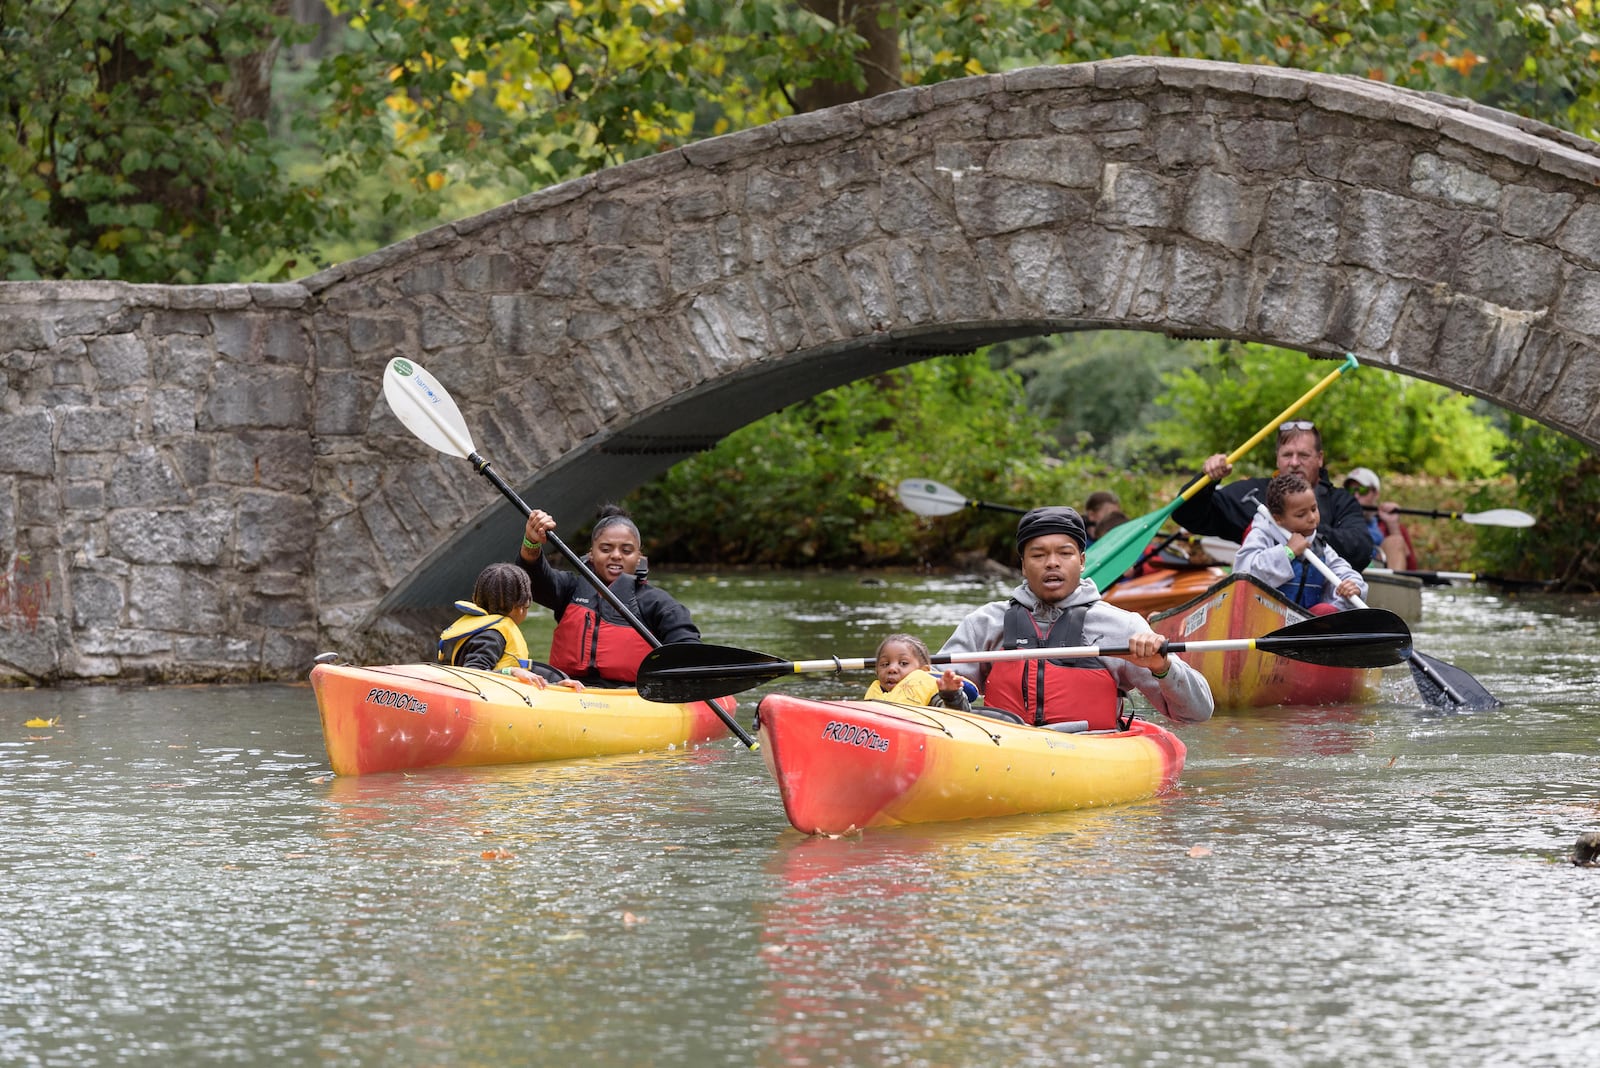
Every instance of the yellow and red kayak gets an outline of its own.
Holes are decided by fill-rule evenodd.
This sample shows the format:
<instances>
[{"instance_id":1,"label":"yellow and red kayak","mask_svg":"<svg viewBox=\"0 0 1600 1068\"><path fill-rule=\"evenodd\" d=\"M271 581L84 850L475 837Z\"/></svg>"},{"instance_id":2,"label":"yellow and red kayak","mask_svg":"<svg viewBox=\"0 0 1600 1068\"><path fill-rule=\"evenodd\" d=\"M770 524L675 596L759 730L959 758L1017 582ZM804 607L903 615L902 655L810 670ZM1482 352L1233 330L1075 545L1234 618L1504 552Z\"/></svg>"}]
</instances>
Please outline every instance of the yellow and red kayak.
<instances>
[{"instance_id":1,"label":"yellow and red kayak","mask_svg":"<svg viewBox=\"0 0 1600 1068\"><path fill-rule=\"evenodd\" d=\"M1150 797L1172 790L1181 774L1187 749L1177 736L1155 724L1134 719L1128 731L1074 734L999 721L979 714L877 701L823 701L772 693L763 698L757 710L759 749L775 780L791 825L807 834L840 834L872 827L1049 812L1116 804Z\"/></svg>"},{"instance_id":2,"label":"yellow and red kayak","mask_svg":"<svg viewBox=\"0 0 1600 1068\"><path fill-rule=\"evenodd\" d=\"M1286 705L1360 704L1375 697L1383 669L1330 666L1299 661L1255 650L1181 652L1179 656L1202 674L1209 683L1217 709L1239 709ZM1311 616L1284 598L1276 591L1250 576L1231 574L1189 603L1150 617L1150 628L1174 642L1260 637Z\"/></svg>"},{"instance_id":3,"label":"yellow and red kayak","mask_svg":"<svg viewBox=\"0 0 1600 1068\"><path fill-rule=\"evenodd\" d=\"M326 748L334 771L343 776L432 767L520 763L656 750L706 741L727 734L727 729L707 702L677 705L648 702L634 690L590 688L580 691L554 686L541 690L497 673L433 664L409 664L372 667L320 665L313 668L310 678L320 712ZM718 699L731 715L735 706L733 698Z\"/></svg>"}]
</instances>

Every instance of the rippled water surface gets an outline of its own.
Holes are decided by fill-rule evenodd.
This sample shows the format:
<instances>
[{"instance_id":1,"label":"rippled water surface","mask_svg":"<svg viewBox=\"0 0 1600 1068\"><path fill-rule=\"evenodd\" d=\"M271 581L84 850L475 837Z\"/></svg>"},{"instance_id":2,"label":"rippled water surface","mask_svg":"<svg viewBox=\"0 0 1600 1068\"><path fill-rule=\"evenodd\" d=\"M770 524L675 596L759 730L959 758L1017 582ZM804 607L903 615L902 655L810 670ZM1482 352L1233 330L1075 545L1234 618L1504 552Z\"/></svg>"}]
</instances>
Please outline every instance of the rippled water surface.
<instances>
[{"instance_id":1,"label":"rippled water surface","mask_svg":"<svg viewBox=\"0 0 1600 1068\"><path fill-rule=\"evenodd\" d=\"M8 974L0 989L0 1064L222 1063L468 1065L1593 1064L1600 872L1567 862L1576 835L1600 828L1600 605L1459 589L1427 591L1416 647L1471 672L1507 703L1493 712L1449 716L1421 709L1408 674L1389 672L1378 705L1227 715L1181 731L1190 753L1180 792L1157 801L1084 813L906 828L833 841L791 831L760 760L730 740L686 751L537 765L339 778L329 772L310 688L285 686L0 691L1 938ZM710 640L800 658L867 655L888 629L912 629L936 644L996 584L903 576L669 577ZM855 695L868 679L807 676L786 685L819 696ZM740 703L746 724L759 690Z\"/></svg>"}]
</instances>

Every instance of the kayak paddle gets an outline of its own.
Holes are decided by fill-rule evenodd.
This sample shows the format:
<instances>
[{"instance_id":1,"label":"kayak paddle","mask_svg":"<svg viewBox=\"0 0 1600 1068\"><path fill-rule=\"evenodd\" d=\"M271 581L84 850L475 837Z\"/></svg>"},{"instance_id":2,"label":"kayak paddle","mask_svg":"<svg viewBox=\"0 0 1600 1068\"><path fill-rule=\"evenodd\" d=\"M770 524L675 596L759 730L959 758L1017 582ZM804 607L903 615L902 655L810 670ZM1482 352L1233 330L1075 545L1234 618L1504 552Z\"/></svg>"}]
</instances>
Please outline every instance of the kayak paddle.
<instances>
[{"instance_id":1,"label":"kayak paddle","mask_svg":"<svg viewBox=\"0 0 1600 1068\"><path fill-rule=\"evenodd\" d=\"M903 505L916 514L927 517L950 515L966 508L988 509L1023 515L1026 510L1018 507L968 499L944 484L925 478L904 479L898 485L898 495Z\"/></svg>"},{"instance_id":2,"label":"kayak paddle","mask_svg":"<svg viewBox=\"0 0 1600 1068\"><path fill-rule=\"evenodd\" d=\"M441 383L415 362L398 356L390 361L384 372L383 390L386 401L400 422L425 444L443 453L466 459L527 517L533 509L491 467L490 462L477 453L465 421L452 397ZM596 590L655 649L663 644L612 590L601 581L589 566L551 531L545 539L563 554ZM731 691L694 699L706 701L724 723L748 748L755 749L758 743L714 699Z\"/></svg>"},{"instance_id":3,"label":"kayak paddle","mask_svg":"<svg viewBox=\"0 0 1600 1068\"><path fill-rule=\"evenodd\" d=\"M1399 514L1437 518L1458 519L1469 524L1519 528L1532 527L1536 522L1535 518L1524 511L1507 508L1498 508L1476 513L1463 513L1448 511L1402 508L1397 508ZM1363 505L1365 511L1374 512L1378 511L1378 506Z\"/></svg>"},{"instance_id":4,"label":"kayak paddle","mask_svg":"<svg viewBox=\"0 0 1600 1068\"><path fill-rule=\"evenodd\" d=\"M1369 567L1362 573L1366 575L1385 574L1418 578L1428 585L1447 585L1453 582L1479 582L1502 587L1512 592L1525 589L1545 589L1556 584L1555 580L1520 579L1475 572L1424 570L1400 570Z\"/></svg>"},{"instance_id":5,"label":"kayak paddle","mask_svg":"<svg viewBox=\"0 0 1600 1068\"><path fill-rule=\"evenodd\" d=\"M1440 707L1473 710L1485 710L1503 706L1501 702L1470 674L1452 665L1417 652L1408 645L1400 653L1410 668L1414 683L1427 703ZM1323 575L1328 582L1337 585L1340 580L1320 554L1321 539L1316 539L1303 554ZM1350 598L1358 611L1368 608L1360 597ZM1344 612L1316 618L1336 618Z\"/></svg>"},{"instance_id":6,"label":"kayak paddle","mask_svg":"<svg viewBox=\"0 0 1600 1068\"><path fill-rule=\"evenodd\" d=\"M1212 479L1204 474L1165 506L1155 512L1115 527L1088 547L1083 575L1095 581L1097 588L1105 589L1112 580L1133 566L1150 540L1176 509L1201 491ZM1354 354L1347 354L1344 362L1227 457L1230 464L1234 463L1277 429L1280 424L1344 374L1359 366Z\"/></svg>"},{"instance_id":7,"label":"kayak paddle","mask_svg":"<svg viewBox=\"0 0 1600 1068\"><path fill-rule=\"evenodd\" d=\"M653 650L640 665L638 690L647 699L671 704L705 699L706 695L734 693L796 673L865 671L875 667L876 657L838 658L790 661L752 650L692 643L672 643ZM1299 661L1330 666L1365 668L1398 664L1412 641L1408 627L1397 615L1379 608L1314 617L1259 637L1162 643L1162 652L1256 650ZM933 655L929 660L936 665L1034 659L1071 659L1127 654L1127 645L979 651Z\"/></svg>"}]
</instances>

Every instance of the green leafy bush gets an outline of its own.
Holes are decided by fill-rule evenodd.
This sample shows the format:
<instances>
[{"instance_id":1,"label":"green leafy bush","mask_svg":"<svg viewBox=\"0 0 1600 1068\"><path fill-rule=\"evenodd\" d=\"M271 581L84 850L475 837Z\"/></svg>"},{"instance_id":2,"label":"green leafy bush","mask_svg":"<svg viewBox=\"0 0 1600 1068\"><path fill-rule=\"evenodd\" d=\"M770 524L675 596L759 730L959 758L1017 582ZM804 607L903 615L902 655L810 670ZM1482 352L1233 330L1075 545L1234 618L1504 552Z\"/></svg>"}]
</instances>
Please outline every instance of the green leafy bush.
<instances>
[{"instance_id":1,"label":"green leafy bush","mask_svg":"<svg viewBox=\"0 0 1600 1068\"><path fill-rule=\"evenodd\" d=\"M1504 450L1505 464L1518 489L1518 506L1537 517L1537 525L1527 529L1481 528L1478 546L1486 570L1533 578L1554 578L1568 591L1600 591L1600 549L1594 532L1600 527L1600 456L1584 444L1523 417L1511 415L1509 439ZM1492 492L1479 492L1468 504L1473 511L1501 503Z\"/></svg>"}]
</instances>

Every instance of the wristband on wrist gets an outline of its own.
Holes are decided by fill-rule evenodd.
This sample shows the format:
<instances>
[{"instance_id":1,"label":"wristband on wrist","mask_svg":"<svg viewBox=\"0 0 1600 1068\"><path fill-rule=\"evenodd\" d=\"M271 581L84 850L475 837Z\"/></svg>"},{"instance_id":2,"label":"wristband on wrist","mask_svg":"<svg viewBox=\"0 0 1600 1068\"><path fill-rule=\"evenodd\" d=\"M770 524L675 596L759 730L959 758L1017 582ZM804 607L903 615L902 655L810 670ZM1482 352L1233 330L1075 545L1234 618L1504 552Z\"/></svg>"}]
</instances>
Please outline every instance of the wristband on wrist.
<instances>
[{"instance_id":1,"label":"wristband on wrist","mask_svg":"<svg viewBox=\"0 0 1600 1068\"><path fill-rule=\"evenodd\" d=\"M532 541L525 536L522 540L522 548L538 551L541 547L539 543Z\"/></svg>"},{"instance_id":2,"label":"wristband on wrist","mask_svg":"<svg viewBox=\"0 0 1600 1068\"><path fill-rule=\"evenodd\" d=\"M1286 544L1284 547L1287 555L1290 560L1293 560L1297 557L1291 546Z\"/></svg>"},{"instance_id":3,"label":"wristband on wrist","mask_svg":"<svg viewBox=\"0 0 1600 1068\"><path fill-rule=\"evenodd\" d=\"M1171 667L1171 661L1169 656L1168 664L1166 668L1159 672L1152 671L1153 678L1159 679L1164 679L1170 673Z\"/></svg>"}]
</instances>

